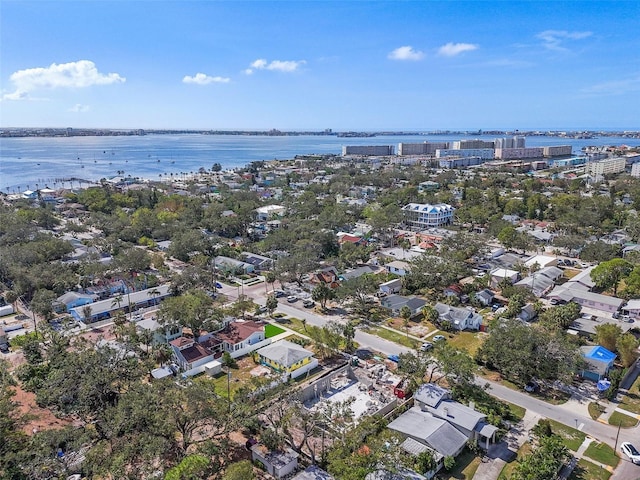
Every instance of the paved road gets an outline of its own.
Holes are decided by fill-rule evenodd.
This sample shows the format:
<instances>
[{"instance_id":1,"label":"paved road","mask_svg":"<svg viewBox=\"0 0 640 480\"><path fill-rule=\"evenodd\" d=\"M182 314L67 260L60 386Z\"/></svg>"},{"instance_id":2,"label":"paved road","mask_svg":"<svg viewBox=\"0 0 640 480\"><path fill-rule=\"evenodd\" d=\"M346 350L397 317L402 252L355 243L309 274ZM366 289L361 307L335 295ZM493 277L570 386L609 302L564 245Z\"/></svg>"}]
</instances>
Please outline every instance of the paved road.
<instances>
[{"instance_id":1,"label":"paved road","mask_svg":"<svg viewBox=\"0 0 640 480\"><path fill-rule=\"evenodd\" d=\"M529 395L524 392L513 390L500 384L478 376L475 381L480 385L490 384L490 393L496 397L526 408L530 412L580 430L602 442L608 443L612 448L616 443L617 428L612 426L595 421L581 413L577 413L571 402L564 405L552 405ZM301 302L289 304L281 297L277 311L296 318L305 319L308 324L323 327L331 320L345 322L341 316L319 315L312 311L303 308ZM403 353L413 351L408 348L356 329L355 341L363 347L378 351L386 355ZM640 480L640 467L630 462L624 457L610 480ZM630 441L636 445L640 444L640 426L632 429L621 429L617 443L619 452L619 445L625 441ZM265 292L264 285L245 288L245 294L253 298L256 303L264 306L265 300ZM238 288L225 286L221 291L230 298L237 298Z\"/></svg>"}]
</instances>

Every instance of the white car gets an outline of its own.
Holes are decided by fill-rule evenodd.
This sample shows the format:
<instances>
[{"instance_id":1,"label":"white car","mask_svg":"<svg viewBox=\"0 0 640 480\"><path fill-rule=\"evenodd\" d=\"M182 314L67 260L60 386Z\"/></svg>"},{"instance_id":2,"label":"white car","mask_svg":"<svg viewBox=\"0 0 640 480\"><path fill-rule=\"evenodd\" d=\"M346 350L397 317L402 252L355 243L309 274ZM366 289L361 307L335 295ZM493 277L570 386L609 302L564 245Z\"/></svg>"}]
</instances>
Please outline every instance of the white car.
<instances>
[{"instance_id":1,"label":"white car","mask_svg":"<svg viewBox=\"0 0 640 480\"><path fill-rule=\"evenodd\" d=\"M640 465L640 453L631 443L627 442L623 442L620 447L621 451L628 457L631 462L635 464Z\"/></svg>"},{"instance_id":2,"label":"white car","mask_svg":"<svg viewBox=\"0 0 640 480\"><path fill-rule=\"evenodd\" d=\"M438 342L446 340L446 337L442 335L436 335L433 337L433 341L436 342Z\"/></svg>"}]
</instances>

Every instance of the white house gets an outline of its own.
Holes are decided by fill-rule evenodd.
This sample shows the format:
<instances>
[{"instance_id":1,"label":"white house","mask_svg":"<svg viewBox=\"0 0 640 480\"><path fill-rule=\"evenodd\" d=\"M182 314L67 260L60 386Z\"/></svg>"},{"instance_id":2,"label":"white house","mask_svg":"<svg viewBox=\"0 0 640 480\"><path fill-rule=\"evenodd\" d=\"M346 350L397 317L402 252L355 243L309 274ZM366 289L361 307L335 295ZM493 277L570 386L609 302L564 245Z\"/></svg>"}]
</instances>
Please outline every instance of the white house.
<instances>
[{"instance_id":1,"label":"white house","mask_svg":"<svg viewBox=\"0 0 640 480\"><path fill-rule=\"evenodd\" d=\"M482 316L469 308L461 307L455 307L440 303L436 303L434 307L438 312L440 321L448 321L457 330L479 330L482 322Z\"/></svg>"},{"instance_id":2,"label":"white house","mask_svg":"<svg viewBox=\"0 0 640 480\"><path fill-rule=\"evenodd\" d=\"M266 205L256 209L256 220L264 222L279 218L284 216L286 210L284 206L276 205Z\"/></svg>"},{"instance_id":3,"label":"white house","mask_svg":"<svg viewBox=\"0 0 640 480\"><path fill-rule=\"evenodd\" d=\"M408 263L400 260L395 260L386 264L385 265L385 269L390 273L401 276L405 276L410 270L412 266Z\"/></svg>"},{"instance_id":4,"label":"white house","mask_svg":"<svg viewBox=\"0 0 640 480\"><path fill-rule=\"evenodd\" d=\"M394 279L387 282L383 283L379 285L379 292L388 295L398 293L401 289L402 283L402 279Z\"/></svg>"},{"instance_id":5,"label":"white house","mask_svg":"<svg viewBox=\"0 0 640 480\"><path fill-rule=\"evenodd\" d=\"M490 271L490 287L494 288L502 281L506 279L512 284L518 281L519 275L518 271L502 268L498 268Z\"/></svg>"}]
</instances>

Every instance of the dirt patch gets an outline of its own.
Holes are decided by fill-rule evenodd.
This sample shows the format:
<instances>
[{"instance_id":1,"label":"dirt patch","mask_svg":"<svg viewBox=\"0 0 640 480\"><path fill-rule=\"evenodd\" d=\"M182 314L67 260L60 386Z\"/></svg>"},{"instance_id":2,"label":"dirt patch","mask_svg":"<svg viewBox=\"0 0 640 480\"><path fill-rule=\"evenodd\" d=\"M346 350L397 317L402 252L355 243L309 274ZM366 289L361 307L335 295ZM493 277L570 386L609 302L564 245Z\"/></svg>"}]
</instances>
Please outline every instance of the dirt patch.
<instances>
[{"instance_id":1,"label":"dirt patch","mask_svg":"<svg viewBox=\"0 0 640 480\"><path fill-rule=\"evenodd\" d=\"M13 399L19 406L19 411L28 416L29 420L23 428L23 431L28 434L32 434L42 430L62 428L75 423L70 419L61 419L55 416L49 409L45 409L37 406L36 401L35 394L26 391L19 387L15 387L15 395Z\"/></svg>"}]
</instances>

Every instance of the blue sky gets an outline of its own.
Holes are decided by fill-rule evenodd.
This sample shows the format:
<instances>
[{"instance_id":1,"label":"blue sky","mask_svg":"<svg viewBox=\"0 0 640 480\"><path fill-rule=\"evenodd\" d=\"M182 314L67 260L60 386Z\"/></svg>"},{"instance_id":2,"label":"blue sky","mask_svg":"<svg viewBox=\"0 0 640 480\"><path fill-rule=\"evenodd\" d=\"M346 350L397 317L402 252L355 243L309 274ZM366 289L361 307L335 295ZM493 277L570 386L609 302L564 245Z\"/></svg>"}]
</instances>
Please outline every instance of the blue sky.
<instances>
[{"instance_id":1,"label":"blue sky","mask_svg":"<svg viewBox=\"0 0 640 480\"><path fill-rule=\"evenodd\" d=\"M197 128L208 129L354 130L515 129L640 129L640 1L511 2L507 1L280 2L152 1L82 1L74 2L2 0L0 15L0 126L11 127Z\"/></svg>"}]
</instances>

